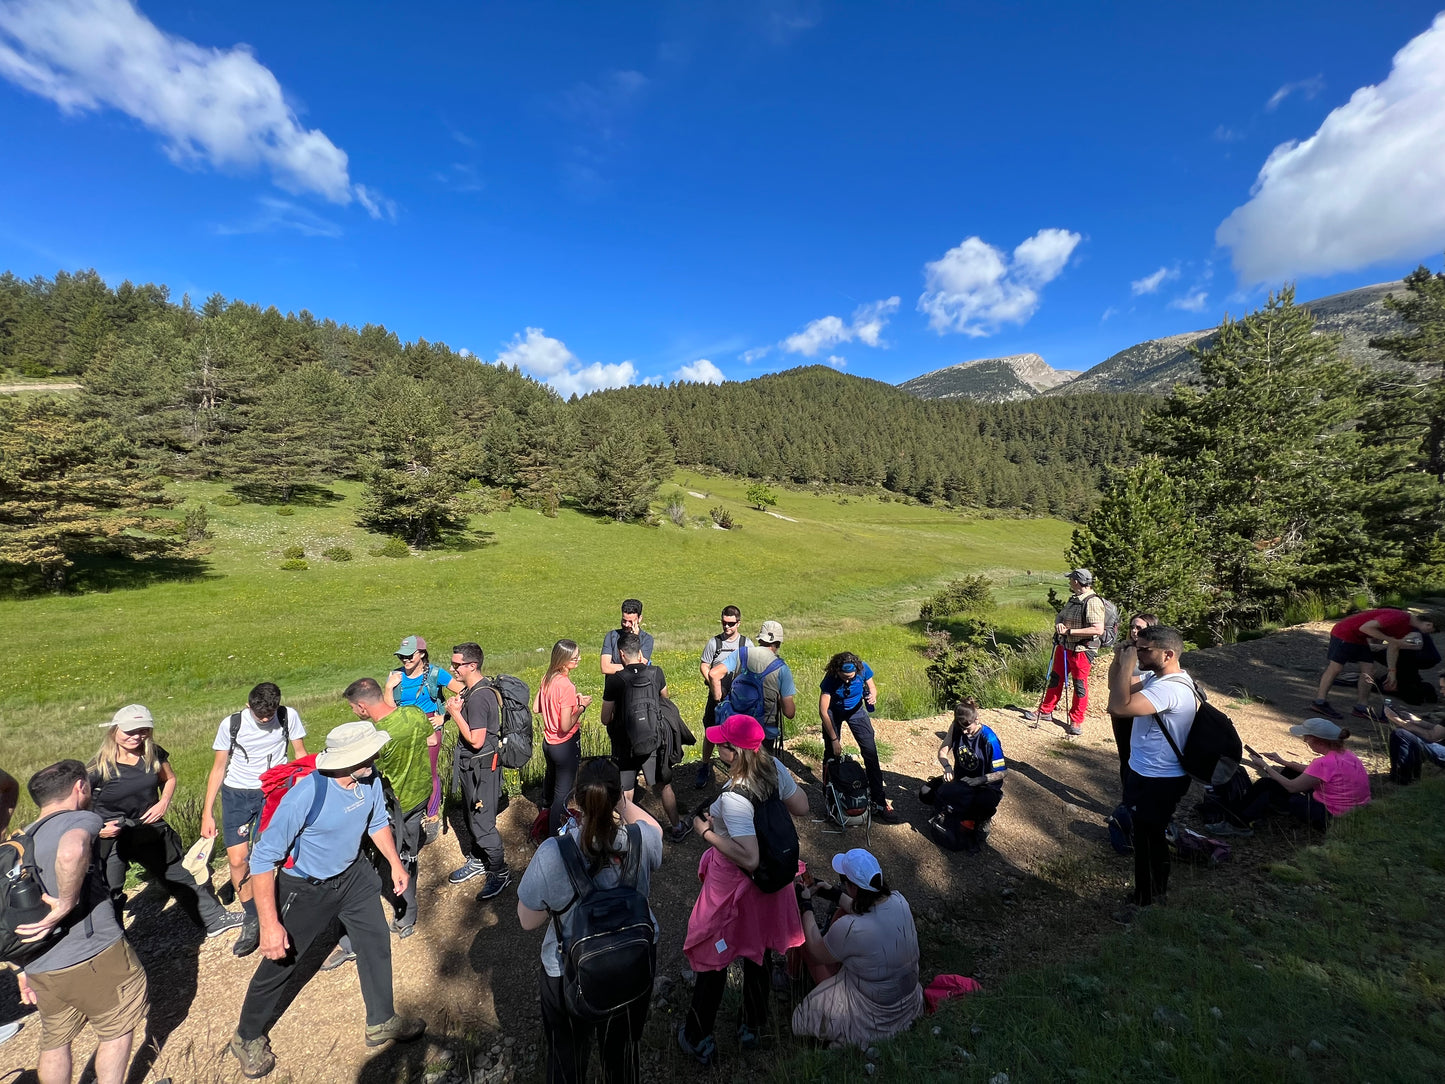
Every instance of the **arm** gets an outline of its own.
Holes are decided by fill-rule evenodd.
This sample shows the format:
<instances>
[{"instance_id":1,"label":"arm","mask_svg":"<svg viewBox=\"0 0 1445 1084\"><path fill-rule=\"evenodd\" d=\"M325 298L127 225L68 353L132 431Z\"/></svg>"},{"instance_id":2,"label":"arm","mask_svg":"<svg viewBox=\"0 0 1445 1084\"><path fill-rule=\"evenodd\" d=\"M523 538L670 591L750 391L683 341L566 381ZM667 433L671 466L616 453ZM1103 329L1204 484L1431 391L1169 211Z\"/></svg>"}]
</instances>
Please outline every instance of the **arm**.
<instances>
[{"instance_id":1,"label":"arm","mask_svg":"<svg viewBox=\"0 0 1445 1084\"><path fill-rule=\"evenodd\" d=\"M619 661L615 661L611 655L605 653L599 656L599 666L601 673L605 676L620 672L623 668L623 664Z\"/></svg>"},{"instance_id":2,"label":"arm","mask_svg":"<svg viewBox=\"0 0 1445 1084\"><path fill-rule=\"evenodd\" d=\"M142 823L153 824L161 820L167 812L177 786L177 776L168 761L162 761L158 766L157 775L162 782L162 786L158 801L143 813L140 819Z\"/></svg>"},{"instance_id":3,"label":"arm","mask_svg":"<svg viewBox=\"0 0 1445 1084\"><path fill-rule=\"evenodd\" d=\"M386 824L368 834L388 864L392 879L394 894L399 897L405 892L409 880L409 876L400 860L390 825Z\"/></svg>"},{"instance_id":4,"label":"arm","mask_svg":"<svg viewBox=\"0 0 1445 1084\"><path fill-rule=\"evenodd\" d=\"M716 663L708 669L706 674L714 699L720 702L722 698L722 680L729 671L726 661Z\"/></svg>"},{"instance_id":5,"label":"arm","mask_svg":"<svg viewBox=\"0 0 1445 1084\"><path fill-rule=\"evenodd\" d=\"M615 711L614 701L603 700L600 716L600 721L604 728L609 727L612 721Z\"/></svg>"},{"instance_id":6,"label":"arm","mask_svg":"<svg viewBox=\"0 0 1445 1084\"><path fill-rule=\"evenodd\" d=\"M1387 673L1383 685L1383 689L1388 692L1394 692L1397 686L1397 675L1398 661L1401 648L1401 641L1392 639L1387 641L1386 658Z\"/></svg>"},{"instance_id":7,"label":"arm","mask_svg":"<svg viewBox=\"0 0 1445 1084\"><path fill-rule=\"evenodd\" d=\"M865 681L865 701L871 707L875 707L877 702L878 695L875 680L870 677Z\"/></svg>"},{"instance_id":8,"label":"arm","mask_svg":"<svg viewBox=\"0 0 1445 1084\"><path fill-rule=\"evenodd\" d=\"M795 696L789 695L787 696L780 696L778 701L781 715L790 720L795 717L796 709Z\"/></svg>"},{"instance_id":9,"label":"arm","mask_svg":"<svg viewBox=\"0 0 1445 1084\"><path fill-rule=\"evenodd\" d=\"M292 750L292 759L299 759L307 755L307 751L304 744L304 739L298 737L291 742Z\"/></svg>"},{"instance_id":10,"label":"arm","mask_svg":"<svg viewBox=\"0 0 1445 1084\"><path fill-rule=\"evenodd\" d=\"M94 837L86 828L74 828L64 833L57 845L54 874L57 896L42 893L42 899L51 907L46 916L34 923L18 926L15 932L27 943L41 940L77 906L89 865Z\"/></svg>"},{"instance_id":11,"label":"arm","mask_svg":"<svg viewBox=\"0 0 1445 1084\"><path fill-rule=\"evenodd\" d=\"M1432 724L1416 720L1406 720L1399 723L1400 727L1432 744L1445 743L1445 725Z\"/></svg>"},{"instance_id":12,"label":"arm","mask_svg":"<svg viewBox=\"0 0 1445 1084\"><path fill-rule=\"evenodd\" d=\"M214 805L222 784L230 755L224 750L217 750L208 778L201 819L201 836L213 839L217 834L217 828L214 818Z\"/></svg>"},{"instance_id":13,"label":"arm","mask_svg":"<svg viewBox=\"0 0 1445 1084\"><path fill-rule=\"evenodd\" d=\"M746 872L751 872L756 869L760 860L760 851L756 836L748 836L735 839L717 834L713 827L713 818L710 814L695 817L694 827L700 839L711 845L725 858Z\"/></svg>"},{"instance_id":14,"label":"arm","mask_svg":"<svg viewBox=\"0 0 1445 1084\"><path fill-rule=\"evenodd\" d=\"M274 868L262 871L252 871L250 883L253 887L253 895L260 927L260 951L265 958L279 961L285 957L289 948L289 938L279 918L275 895L275 873Z\"/></svg>"},{"instance_id":15,"label":"arm","mask_svg":"<svg viewBox=\"0 0 1445 1084\"><path fill-rule=\"evenodd\" d=\"M784 806L794 818L805 815L809 812L809 805L806 792L800 786L788 799L784 800Z\"/></svg>"},{"instance_id":16,"label":"arm","mask_svg":"<svg viewBox=\"0 0 1445 1084\"><path fill-rule=\"evenodd\" d=\"M398 706L395 700L395 690L401 679L401 672L398 670L394 670L389 673L383 689L383 699L388 706L395 708Z\"/></svg>"},{"instance_id":17,"label":"arm","mask_svg":"<svg viewBox=\"0 0 1445 1084\"><path fill-rule=\"evenodd\" d=\"M636 823L650 826L661 835L662 829L658 822L644 809L629 799L625 793L620 798L617 810L618 815L624 825Z\"/></svg>"},{"instance_id":18,"label":"arm","mask_svg":"<svg viewBox=\"0 0 1445 1084\"><path fill-rule=\"evenodd\" d=\"M524 931L534 931L547 923L550 917L548 912L544 910L535 910L527 906L519 900L517 906L517 913L519 924Z\"/></svg>"},{"instance_id":19,"label":"arm","mask_svg":"<svg viewBox=\"0 0 1445 1084\"><path fill-rule=\"evenodd\" d=\"M1255 766L1271 779L1278 783L1283 789L1292 794L1310 791L1318 787L1323 782L1320 778L1303 772L1293 778L1284 776L1281 772L1270 766L1262 760L1255 760Z\"/></svg>"},{"instance_id":20,"label":"arm","mask_svg":"<svg viewBox=\"0 0 1445 1084\"><path fill-rule=\"evenodd\" d=\"M829 966L835 966L841 963L828 947L821 931L818 927L816 917L810 905L802 912L802 925L805 938L805 951L812 961ZM812 893L810 889L804 891L804 900L811 904Z\"/></svg>"},{"instance_id":21,"label":"arm","mask_svg":"<svg viewBox=\"0 0 1445 1084\"><path fill-rule=\"evenodd\" d=\"M1121 716L1152 716L1157 710L1151 701L1139 691L1142 685L1142 679L1134 680L1132 673L1137 660L1137 650L1131 642L1125 642L1116 646L1109 672L1109 693L1107 709L1110 714Z\"/></svg>"},{"instance_id":22,"label":"arm","mask_svg":"<svg viewBox=\"0 0 1445 1084\"><path fill-rule=\"evenodd\" d=\"M950 741L946 740L940 744L937 754L937 759L943 770L943 777L946 782L951 781L953 776L952 749Z\"/></svg>"},{"instance_id":23,"label":"arm","mask_svg":"<svg viewBox=\"0 0 1445 1084\"><path fill-rule=\"evenodd\" d=\"M7 831L19 798L19 784L13 777L0 768L0 839L3 839Z\"/></svg>"}]
</instances>

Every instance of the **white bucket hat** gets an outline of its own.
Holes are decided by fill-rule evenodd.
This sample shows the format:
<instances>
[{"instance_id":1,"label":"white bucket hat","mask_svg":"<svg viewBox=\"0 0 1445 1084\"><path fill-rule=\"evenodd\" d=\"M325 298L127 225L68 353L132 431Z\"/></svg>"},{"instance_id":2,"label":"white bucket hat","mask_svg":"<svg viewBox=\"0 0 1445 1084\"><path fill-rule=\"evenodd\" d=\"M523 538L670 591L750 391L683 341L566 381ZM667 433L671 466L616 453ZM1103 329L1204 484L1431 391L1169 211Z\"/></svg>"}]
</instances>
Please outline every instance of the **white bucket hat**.
<instances>
[{"instance_id":1,"label":"white bucket hat","mask_svg":"<svg viewBox=\"0 0 1445 1084\"><path fill-rule=\"evenodd\" d=\"M318 770L334 771L357 767L374 757L391 738L387 732L377 730L372 722L364 719L341 725L330 731L326 738L324 751L317 755L315 763Z\"/></svg>"}]
</instances>

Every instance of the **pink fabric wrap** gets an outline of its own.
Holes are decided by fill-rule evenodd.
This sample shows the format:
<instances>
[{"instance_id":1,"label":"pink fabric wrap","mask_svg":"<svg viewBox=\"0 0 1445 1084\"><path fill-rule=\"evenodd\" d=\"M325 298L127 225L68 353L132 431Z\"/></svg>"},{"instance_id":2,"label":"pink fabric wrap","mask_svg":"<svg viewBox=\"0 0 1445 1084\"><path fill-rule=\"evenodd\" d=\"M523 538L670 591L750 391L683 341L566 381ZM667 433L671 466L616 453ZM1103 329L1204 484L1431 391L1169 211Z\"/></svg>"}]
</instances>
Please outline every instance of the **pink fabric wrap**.
<instances>
[{"instance_id":1,"label":"pink fabric wrap","mask_svg":"<svg viewBox=\"0 0 1445 1084\"><path fill-rule=\"evenodd\" d=\"M741 869L709 846L699 864L698 874L702 886L689 919L684 951L693 972L721 970L740 955L761 965L767 948L782 953L805 942L795 896L790 887L765 895ZM717 947L719 940L725 944L721 950Z\"/></svg>"},{"instance_id":2,"label":"pink fabric wrap","mask_svg":"<svg viewBox=\"0 0 1445 1084\"><path fill-rule=\"evenodd\" d=\"M954 974L942 974L935 977L923 991L928 1014L934 1013L942 1003L948 1000L981 991L982 987L975 979Z\"/></svg>"}]
</instances>

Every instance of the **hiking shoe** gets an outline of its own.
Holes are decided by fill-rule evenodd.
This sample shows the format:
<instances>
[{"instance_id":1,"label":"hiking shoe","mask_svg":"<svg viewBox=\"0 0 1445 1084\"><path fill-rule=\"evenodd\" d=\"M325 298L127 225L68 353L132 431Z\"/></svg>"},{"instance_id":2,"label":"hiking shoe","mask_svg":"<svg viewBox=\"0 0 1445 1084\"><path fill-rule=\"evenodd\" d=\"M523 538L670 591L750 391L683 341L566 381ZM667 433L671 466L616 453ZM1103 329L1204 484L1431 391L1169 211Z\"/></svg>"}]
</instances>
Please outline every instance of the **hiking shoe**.
<instances>
[{"instance_id":1,"label":"hiking shoe","mask_svg":"<svg viewBox=\"0 0 1445 1084\"><path fill-rule=\"evenodd\" d=\"M715 780L710 760L700 763L697 769L694 782L695 788L701 788L711 786Z\"/></svg>"},{"instance_id":2,"label":"hiking shoe","mask_svg":"<svg viewBox=\"0 0 1445 1084\"><path fill-rule=\"evenodd\" d=\"M244 912L225 912L224 915L218 917L205 927L205 934L207 938L216 937L230 930L244 926L246 918Z\"/></svg>"},{"instance_id":3,"label":"hiking shoe","mask_svg":"<svg viewBox=\"0 0 1445 1084\"><path fill-rule=\"evenodd\" d=\"M714 1037L710 1035L705 1036L695 1045L688 1041L686 1031L686 1023L678 1026L677 1036L679 1047L705 1067L712 1065L716 1056L716 1045Z\"/></svg>"},{"instance_id":4,"label":"hiking shoe","mask_svg":"<svg viewBox=\"0 0 1445 1084\"><path fill-rule=\"evenodd\" d=\"M423 845L429 845L435 842L439 836L441 831L441 816L425 817L422 824L423 836Z\"/></svg>"},{"instance_id":5,"label":"hiking shoe","mask_svg":"<svg viewBox=\"0 0 1445 1084\"><path fill-rule=\"evenodd\" d=\"M341 944L337 944L319 967L321 971L329 971L334 970L349 962L355 961L356 953Z\"/></svg>"},{"instance_id":6,"label":"hiking shoe","mask_svg":"<svg viewBox=\"0 0 1445 1084\"><path fill-rule=\"evenodd\" d=\"M416 931L416 925L414 923L405 925L393 925L392 929L399 939L403 940L412 936Z\"/></svg>"},{"instance_id":7,"label":"hiking shoe","mask_svg":"<svg viewBox=\"0 0 1445 1084\"><path fill-rule=\"evenodd\" d=\"M757 1032L744 1023L738 1023L737 1035L740 1049L745 1052L749 1052L757 1050L760 1044L760 1038Z\"/></svg>"},{"instance_id":8,"label":"hiking shoe","mask_svg":"<svg viewBox=\"0 0 1445 1084\"><path fill-rule=\"evenodd\" d=\"M229 1052L235 1056L240 1064L242 1075L249 1079L256 1079L267 1075L275 1068L276 1060L270 1048L268 1038L264 1035L252 1040L243 1040L237 1032L229 1042Z\"/></svg>"},{"instance_id":9,"label":"hiking shoe","mask_svg":"<svg viewBox=\"0 0 1445 1084\"><path fill-rule=\"evenodd\" d=\"M464 865L451 872L448 877L448 884L457 885L476 877L487 873L487 868L485 862L478 858L470 858Z\"/></svg>"},{"instance_id":10,"label":"hiking shoe","mask_svg":"<svg viewBox=\"0 0 1445 1084\"><path fill-rule=\"evenodd\" d=\"M1365 704L1358 703L1353 706L1352 713L1353 717L1363 719L1369 720L1373 719L1373 714L1369 706Z\"/></svg>"},{"instance_id":11,"label":"hiking shoe","mask_svg":"<svg viewBox=\"0 0 1445 1084\"><path fill-rule=\"evenodd\" d=\"M886 802L882 804L875 803L871 804L871 815L874 820L887 824L898 824L898 815L896 809Z\"/></svg>"},{"instance_id":12,"label":"hiking shoe","mask_svg":"<svg viewBox=\"0 0 1445 1084\"><path fill-rule=\"evenodd\" d=\"M1239 827L1227 821L1208 823L1204 825L1206 833L1217 838L1221 838L1233 836L1242 838L1254 836L1254 830L1249 827Z\"/></svg>"},{"instance_id":13,"label":"hiking shoe","mask_svg":"<svg viewBox=\"0 0 1445 1084\"><path fill-rule=\"evenodd\" d=\"M1029 724L1030 728L1037 728L1041 722L1055 723L1056 721L1052 713L1047 714L1032 710L1022 712L1022 717Z\"/></svg>"},{"instance_id":14,"label":"hiking shoe","mask_svg":"<svg viewBox=\"0 0 1445 1084\"><path fill-rule=\"evenodd\" d=\"M1343 714L1333 707L1328 701L1318 700L1312 701L1312 709L1321 715L1333 719L1340 719L1344 718Z\"/></svg>"},{"instance_id":15,"label":"hiking shoe","mask_svg":"<svg viewBox=\"0 0 1445 1084\"><path fill-rule=\"evenodd\" d=\"M367 1026L365 1030L365 1044L370 1047L380 1046L391 1041L405 1042L419 1038L425 1032L426 1024L422 1019L406 1017L394 1014L390 1019L380 1024Z\"/></svg>"},{"instance_id":16,"label":"hiking shoe","mask_svg":"<svg viewBox=\"0 0 1445 1084\"><path fill-rule=\"evenodd\" d=\"M669 832L670 842L679 843L686 839L693 831L693 827L684 821L679 821Z\"/></svg>"},{"instance_id":17,"label":"hiking shoe","mask_svg":"<svg viewBox=\"0 0 1445 1084\"><path fill-rule=\"evenodd\" d=\"M499 873L489 875L477 897L479 901L492 898L500 894L510 883L511 879L509 871L504 870Z\"/></svg>"},{"instance_id":18,"label":"hiking shoe","mask_svg":"<svg viewBox=\"0 0 1445 1084\"><path fill-rule=\"evenodd\" d=\"M240 933L233 947L233 954L238 958L247 956L254 952L259 946L259 918L243 913L243 922Z\"/></svg>"},{"instance_id":19,"label":"hiking shoe","mask_svg":"<svg viewBox=\"0 0 1445 1084\"><path fill-rule=\"evenodd\" d=\"M1080 737L1083 731L1081 726L1067 723L1061 725L1066 737Z\"/></svg>"}]
</instances>

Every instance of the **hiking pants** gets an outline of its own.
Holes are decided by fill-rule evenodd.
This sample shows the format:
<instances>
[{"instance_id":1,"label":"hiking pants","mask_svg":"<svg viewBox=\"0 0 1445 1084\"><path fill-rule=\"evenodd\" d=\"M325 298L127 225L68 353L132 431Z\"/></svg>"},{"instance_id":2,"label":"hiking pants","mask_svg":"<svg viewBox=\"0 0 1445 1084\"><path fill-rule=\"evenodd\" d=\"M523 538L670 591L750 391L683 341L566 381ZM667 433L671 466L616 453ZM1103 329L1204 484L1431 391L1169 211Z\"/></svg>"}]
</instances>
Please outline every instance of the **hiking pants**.
<instances>
[{"instance_id":1,"label":"hiking pants","mask_svg":"<svg viewBox=\"0 0 1445 1084\"><path fill-rule=\"evenodd\" d=\"M1428 742L1418 735L1402 727L1398 727L1392 731L1388 741L1392 780L1397 783L1406 784L1419 779L1423 762L1428 760L1445 769L1445 744Z\"/></svg>"},{"instance_id":2,"label":"hiking pants","mask_svg":"<svg viewBox=\"0 0 1445 1084\"><path fill-rule=\"evenodd\" d=\"M1170 856L1165 834L1179 802L1188 791L1191 781L1188 776L1168 777L1145 777L1131 768L1129 786L1125 789L1130 793L1129 808L1132 817L1135 860L1135 878L1134 901L1141 906L1149 905L1166 892L1170 871Z\"/></svg>"},{"instance_id":3,"label":"hiking pants","mask_svg":"<svg viewBox=\"0 0 1445 1084\"><path fill-rule=\"evenodd\" d=\"M887 800L876 742L875 733L865 701L861 700L852 710L843 709L829 714L835 730L841 739L841 724L845 722L859 747L867 775L872 803L879 806L885 805ZM827 738L824 733L824 759L831 759Z\"/></svg>"},{"instance_id":4,"label":"hiking pants","mask_svg":"<svg viewBox=\"0 0 1445 1084\"><path fill-rule=\"evenodd\" d=\"M599 1023L574 1018L566 1007L562 978L549 976L544 971L541 976L541 1014L547 1054L546 1084L582 1084L587 1080L590 1049L594 1034L598 1037L601 1078L604 1084L638 1084L640 1043L651 1002L651 992Z\"/></svg>"},{"instance_id":5,"label":"hiking pants","mask_svg":"<svg viewBox=\"0 0 1445 1084\"><path fill-rule=\"evenodd\" d=\"M1121 783L1121 795L1127 795L1128 784L1129 764L1134 717L1115 715L1111 713L1110 717L1119 759L1119 771Z\"/></svg>"},{"instance_id":6,"label":"hiking pants","mask_svg":"<svg viewBox=\"0 0 1445 1084\"><path fill-rule=\"evenodd\" d=\"M1064 695L1064 683L1063 676L1066 663L1069 681L1073 687L1073 702L1068 714L1069 722L1077 727L1082 725L1088 702L1088 679L1093 661L1088 651L1082 648L1069 649L1061 645L1055 645L1046 691L1038 708L1040 714L1051 715Z\"/></svg>"},{"instance_id":7,"label":"hiking pants","mask_svg":"<svg viewBox=\"0 0 1445 1084\"><path fill-rule=\"evenodd\" d=\"M1331 817L1325 806L1310 794L1305 792L1291 794L1274 779L1264 776L1253 782L1245 796L1239 816L1247 825L1273 812L1287 813L1305 822L1314 828L1323 830L1327 827Z\"/></svg>"},{"instance_id":8,"label":"hiking pants","mask_svg":"<svg viewBox=\"0 0 1445 1084\"><path fill-rule=\"evenodd\" d=\"M717 1016L727 984L727 968L717 970L697 972L691 1005L686 1020L686 1033L689 1043L695 1045L707 1036L713 1034ZM761 1033L767 1020L769 999L771 991L768 967L743 957L743 997L742 1022L754 1032Z\"/></svg>"},{"instance_id":9,"label":"hiking pants","mask_svg":"<svg viewBox=\"0 0 1445 1084\"><path fill-rule=\"evenodd\" d=\"M543 742L545 765L542 801L548 812L549 836L555 837L567 818L567 801L572 792L580 764L580 727L569 739L555 744Z\"/></svg>"},{"instance_id":10,"label":"hiking pants","mask_svg":"<svg viewBox=\"0 0 1445 1084\"><path fill-rule=\"evenodd\" d=\"M126 875L129 865L139 864L153 880L158 880L194 924L204 929L225 916L225 911L209 885L200 886L182 864L184 853L180 838L173 828L163 822L123 828L117 837L99 840L99 853L119 921L123 905Z\"/></svg>"},{"instance_id":11,"label":"hiking pants","mask_svg":"<svg viewBox=\"0 0 1445 1084\"><path fill-rule=\"evenodd\" d=\"M380 879L370 861L360 856L340 874L319 882L279 869L276 876L279 915L291 942L291 950L281 962L262 958L245 995L237 1030L242 1040L252 1040L266 1034L276 1018L278 1005L298 962L319 935L338 917L350 934L357 955L356 964L366 1011L366 1026L379 1025L394 1016L392 965L390 935L379 897L381 890Z\"/></svg>"},{"instance_id":12,"label":"hiking pants","mask_svg":"<svg viewBox=\"0 0 1445 1084\"><path fill-rule=\"evenodd\" d=\"M507 869L501 836L496 826L498 807L503 793L501 772L497 753L490 751L479 754L460 746L457 753L464 818L470 838L470 846L463 844L465 857L483 860L489 873L502 873Z\"/></svg>"},{"instance_id":13,"label":"hiking pants","mask_svg":"<svg viewBox=\"0 0 1445 1084\"><path fill-rule=\"evenodd\" d=\"M384 912L391 925L398 930L416 926L418 912L417 903L418 855L423 843L423 826L427 805L423 803L401 817L399 824L393 824L394 838L402 864L409 876L407 889L400 898L394 892L389 868L379 852L373 852L372 858L380 883L380 895L385 904ZM349 933L344 931L339 943L348 951L353 951L354 947Z\"/></svg>"}]
</instances>

